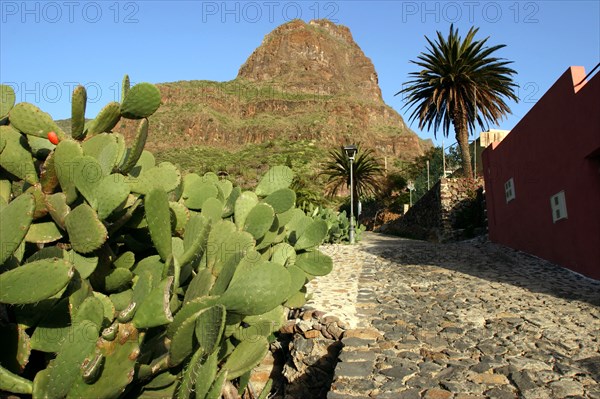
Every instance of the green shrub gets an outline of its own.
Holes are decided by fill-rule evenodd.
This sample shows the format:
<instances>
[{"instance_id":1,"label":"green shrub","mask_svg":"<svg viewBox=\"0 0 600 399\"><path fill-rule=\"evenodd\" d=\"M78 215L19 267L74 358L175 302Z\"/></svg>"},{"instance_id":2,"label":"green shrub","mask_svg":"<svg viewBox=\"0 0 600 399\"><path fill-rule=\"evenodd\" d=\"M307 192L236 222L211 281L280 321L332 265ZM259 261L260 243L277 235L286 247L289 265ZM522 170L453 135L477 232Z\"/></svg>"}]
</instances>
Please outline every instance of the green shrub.
<instances>
[{"instance_id":1,"label":"green shrub","mask_svg":"<svg viewBox=\"0 0 600 399\"><path fill-rule=\"evenodd\" d=\"M312 206L308 211L308 213L314 220L323 220L327 225L327 234L324 242L329 243L349 243L350 241L349 233L350 229L350 220L345 211L337 212L329 208L317 207ZM355 223L355 241L358 242L361 238L362 232L366 230L365 226L361 224L357 225Z\"/></svg>"}]
</instances>

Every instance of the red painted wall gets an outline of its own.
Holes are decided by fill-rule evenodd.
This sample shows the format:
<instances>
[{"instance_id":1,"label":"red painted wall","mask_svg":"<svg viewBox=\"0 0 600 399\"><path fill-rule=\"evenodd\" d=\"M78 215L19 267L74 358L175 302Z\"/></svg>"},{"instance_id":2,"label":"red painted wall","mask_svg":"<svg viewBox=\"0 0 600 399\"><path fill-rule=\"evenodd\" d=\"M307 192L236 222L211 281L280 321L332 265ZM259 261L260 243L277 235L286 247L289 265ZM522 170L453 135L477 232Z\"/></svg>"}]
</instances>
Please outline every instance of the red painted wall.
<instances>
[{"instance_id":1,"label":"red painted wall","mask_svg":"<svg viewBox=\"0 0 600 399\"><path fill-rule=\"evenodd\" d=\"M583 67L570 67L515 127L502 142L493 144L483 152L483 161L490 240L533 254L600 281L600 73L579 85L586 75ZM565 194L568 219L562 219L553 224L550 197L563 190ZM504 183L513 177L516 198L508 203L505 199Z\"/></svg>"}]
</instances>

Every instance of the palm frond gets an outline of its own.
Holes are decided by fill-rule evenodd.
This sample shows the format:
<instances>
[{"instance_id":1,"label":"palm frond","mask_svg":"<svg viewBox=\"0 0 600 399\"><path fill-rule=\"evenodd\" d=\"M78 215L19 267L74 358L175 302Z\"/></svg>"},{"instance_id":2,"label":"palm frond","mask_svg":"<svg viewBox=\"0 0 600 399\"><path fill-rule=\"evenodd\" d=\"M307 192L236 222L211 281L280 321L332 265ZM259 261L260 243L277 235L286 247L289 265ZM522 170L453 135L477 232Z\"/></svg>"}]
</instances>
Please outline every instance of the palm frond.
<instances>
[{"instance_id":1,"label":"palm frond","mask_svg":"<svg viewBox=\"0 0 600 399\"><path fill-rule=\"evenodd\" d=\"M448 137L457 110L466 114L468 127L473 131L477 125L484 130L492 123L498 123L510 110L505 100L519 101L514 91L517 87L511 77L517 73L508 66L513 62L491 56L506 45L485 46L490 37L479 40L474 39L479 28L472 27L463 40L452 24L447 37L438 31L435 40L425 37L428 44L426 51L418 55L411 63L419 67L419 71L410 72L405 87L395 95L402 94L406 96L407 101L404 107L412 110L409 116L410 122L418 120L420 129L433 130L435 138L439 130Z\"/></svg>"},{"instance_id":2,"label":"palm frond","mask_svg":"<svg viewBox=\"0 0 600 399\"><path fill-rule=\"evenodd\" d=\"M383 168L376 160L371 149L362 150L358 145L358 151L352 166L355 193L360 198L376 194L380 191L381 187L380 179L383 172ZM327 195L334 196L339 193L342 189L350 187L350 162L343 149L332 149L329 153L330 160L325 163L323 170L321 174L327 177Z\"/></svg>"}]
</instances>

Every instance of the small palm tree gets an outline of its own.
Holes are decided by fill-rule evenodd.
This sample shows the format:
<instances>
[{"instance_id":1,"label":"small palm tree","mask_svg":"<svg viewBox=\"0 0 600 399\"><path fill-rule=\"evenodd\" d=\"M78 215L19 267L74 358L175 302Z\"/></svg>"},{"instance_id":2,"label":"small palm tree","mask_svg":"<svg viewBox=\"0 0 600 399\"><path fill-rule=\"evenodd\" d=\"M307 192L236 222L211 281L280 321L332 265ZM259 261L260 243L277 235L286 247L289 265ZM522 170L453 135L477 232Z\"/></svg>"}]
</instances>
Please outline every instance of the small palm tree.
<instances>
[{"instance_id":1,"label":"small palm tree","mask_svg":"<svg viewBox=\"0 0 600 399\"><path fill-rule=\"evenodd\" d=\"M359 145L353 165L354 195L357 199L365 197L369 195L376 195L380 189L380 178L383 173L383 169L373 155L373 151L369 149L362 151ZM331 158L324 166L324 170L321 174L327 176L327 194L334 197L341 189L350 187L350 162L343 148L330 150L329 154Z\"/></svg>"},{"instance_id":2,"label":"small palm tree","mask_svg":"<svg viewBox=\"0 0 600 399\"><path fill-rule=\"evenodd\" d=\"M506 66L513 62L490 56L505 45L484 47L489 37L482 40L473 40L478 28L471 27L463 41L451 24L449 36L445 39L438 30L435 43L425 37L430 46L425 53L420 54L417 61L410 61L423 69L409 74L412 79L407 82L407 86L395 95L406 94L408 102L404 107L414 108L409 120L419 119L419 129L433 127L435 137L440 126L444 136L448 136L451 123L454 128L456 138L461 150L462 167L466 177L473 177L468 141L469 137L469 129L474 130L476 121L484 131L489 123L497 123L510 109L504 101L504 97L518 102L512 77L517 72Z\"/></svg>"}]
</instances>

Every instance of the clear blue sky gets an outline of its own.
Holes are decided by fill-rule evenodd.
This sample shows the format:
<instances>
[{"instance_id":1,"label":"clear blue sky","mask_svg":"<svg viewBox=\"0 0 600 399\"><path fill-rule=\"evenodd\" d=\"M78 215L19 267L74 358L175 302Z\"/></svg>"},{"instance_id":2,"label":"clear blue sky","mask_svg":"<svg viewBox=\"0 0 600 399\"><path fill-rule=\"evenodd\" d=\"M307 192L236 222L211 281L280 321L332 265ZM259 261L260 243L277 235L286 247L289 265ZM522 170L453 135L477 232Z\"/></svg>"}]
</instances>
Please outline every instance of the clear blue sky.
<instances>
[{"instance_id":1,"label":"clear blue sky","mask_svg":"<svg viewBox=\"0 0 600 399\"><path fill-rule=\"evenodd\" d=\"M513 67L518 73L520 104L510 103L513 112L496 128L511 129L570 65L582 65L589 71L600 61L600 1L582 1L263 1L2 1L0 5L0 81L17 88L17 100L35 103L56 119L70 118L70 92L76 83L87 86L89 100L87 117L93 117L103 105L118 98L121 77L128 72L133 82L147 81L157 83L184 80L204 80L227 81L236 77L238 69L267 34L279 25L297 17L306 20L325 17L349 27L355 40L375 66L385 102L407 117L402 98L394 95L406 80L409 72L416 68L408 62L425 49L425 35L433 37L437 29L447 33L451 21L464 33L473 25L480 28L479 37L490 36L489 45L507 44L497 55L514 61ZM419 131L416 122L411 126L422 138L433 138L433 132Z\"/></svg>"}]
</instances>

